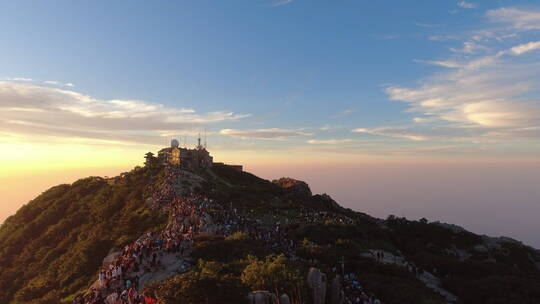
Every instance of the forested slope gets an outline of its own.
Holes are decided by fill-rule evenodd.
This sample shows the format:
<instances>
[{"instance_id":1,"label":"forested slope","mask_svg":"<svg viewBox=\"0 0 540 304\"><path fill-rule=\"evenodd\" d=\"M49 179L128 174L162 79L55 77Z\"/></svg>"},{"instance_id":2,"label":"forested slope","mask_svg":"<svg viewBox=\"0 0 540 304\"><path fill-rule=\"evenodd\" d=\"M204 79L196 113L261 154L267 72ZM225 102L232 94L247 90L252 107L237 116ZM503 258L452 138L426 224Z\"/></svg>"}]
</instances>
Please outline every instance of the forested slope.
<instances>
[{"instance_id":1,"label":"forested slope","mask_svg":"<svg viewBox=\"0 0 540 304\"><path fill-rule=\"evenodd\" d=\"M242 235L202 235L194 240L192 255L194 266L186 272L149 286L146 290L153 293L165 303L237 303L253 288L281 288L286 291L294 283L298 297L309 298L305 280L306 273L313 265L328 273L334 273L342 266L345 273L354 273L363 287L377 295L385 304L402 303L442 303L442 297L421 281L417 269L437 275L441 287L458 297L460 303L540 303L540 255L537 250L512 240L490 238L425 220L415 221L394 217L383 220L341 207L327 195L312 195L307 184L289 179L270 182L245 172L238 172L226 167L214 167L211 172L206 170L189 172L205 181L196 190L198 196L207 197L222 205L223 210L215 215L234 217L241 214L258 223L258 229L271 229L279 222L287 239L296 244L289 254L294 260L283 260L278 249L269 247L257 237ZM24 206L0 227L0 303L52 303L67 302L74 295L84 293L95 280L103 259L111 249L131 243L145 232L162 230L167 222L167 213L156 209L148 200L165 179L163 168L137 168L111 181L96 177L82 179L70 185L62 185L51 188ZM289 277L281 284L267 286L258 279L278 275L266 269L281 269ZM385 253L386 259L373 258L373 251ZM215 293L209 294L206 286L214 286ZM180 180L179 184L188 185L190 180Z\"/></svg>"},{"instance_id":2,"label":"forested slope","mask_svg":"<svg viewBox=\"0 0 540 304\"><path fill-rule=\"evenodd\" d=\"M144 201L144 192L151 182L157 181L159 174L140 167L118 179L115 184L109 185L106 180L98 177L91 177L79 180L71 185L59 185L48 190L24 206L14 215L7 219L0 229L0 303L31 303L39 298L39 303L46 303L48 298L54 304L60 298L86 288L95 278L96 272L103 258L113 246L122 244L132 240L148 229L157 228L165 219L153 213Z\"/></svg>"}]
</instances>

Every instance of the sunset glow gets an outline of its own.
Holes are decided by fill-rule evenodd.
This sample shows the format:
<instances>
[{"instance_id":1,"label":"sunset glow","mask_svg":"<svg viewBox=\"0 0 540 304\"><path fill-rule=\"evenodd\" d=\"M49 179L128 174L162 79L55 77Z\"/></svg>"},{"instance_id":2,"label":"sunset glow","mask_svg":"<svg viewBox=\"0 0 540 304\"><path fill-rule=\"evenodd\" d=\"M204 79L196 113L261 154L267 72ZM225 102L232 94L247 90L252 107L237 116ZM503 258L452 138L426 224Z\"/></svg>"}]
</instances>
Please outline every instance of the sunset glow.
<instances>
[{"instance_id":1,"label":"sunset glow","mask_svg":"<svg viewBox=\"0 0 540 304\"><path fill-rule=\"evenodd\" d=\"M498 208L527 219L527 227L514 234L540 247L540 240L534 232L540 228L528 215L540 212L532 180L538 180L540 168L540 7L527 0L508 3L489 1L431 1L415 8L405 1L382 1L343 3L324 1L258 1L126 3L121 1L91 6L84 2L62 1L48 2L13 1L0 4L0 23L5 32L0 37L0 207L0 222L38 194L57 183L68 183L89 175L115 175L143 164L145 153L158 151L176 137L182 146L193 147L201 133L215 161L244 165L245 169L268 179L289 175L315 182L314 191L340 196L347 206L360 211L364 208L384 218L397 207L413 217L425 217L456 222L471 204L475 209L472 213L481 214L484 209ZM449 204L453 193L462 190L450 182L460 171L469 182L463 205L437 212ZM497 230L491 218L480 223L464 220L460 223L491 234L512 234L509 223ZM403 200L370 192L384 183L402 189ZM424 186L431 180L421 173L446 180L438 190ZM493 174L515 173L515 179L492 179ZM496 199L510 193L517 199L504 203ZM522 191L533 192L523 197Z\"/></svg>"}]
</instances>

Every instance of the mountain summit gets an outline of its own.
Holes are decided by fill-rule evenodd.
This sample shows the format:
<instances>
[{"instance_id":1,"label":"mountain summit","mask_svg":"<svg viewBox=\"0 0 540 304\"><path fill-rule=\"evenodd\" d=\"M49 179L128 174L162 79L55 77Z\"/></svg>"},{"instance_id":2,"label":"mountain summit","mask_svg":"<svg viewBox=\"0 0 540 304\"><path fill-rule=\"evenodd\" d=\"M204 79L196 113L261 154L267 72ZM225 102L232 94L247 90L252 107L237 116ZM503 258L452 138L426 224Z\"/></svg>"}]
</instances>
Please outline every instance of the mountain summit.
<instances>
[{"instance_id":1,"label":"mountain summit","mask_svg":"<svg viewBox=\"0 0 540 304\"><path fill-rule=\"evenodd\" d=\"M540 252L510 238L492 238L474 234L457 226L424 220L414 221L391 216L384 220L342 207L327 195L313 195L307 183L289 178L267 181L244 171L241 166L216 163L200 140L196 149L182 148L177 140L154 155L147 152L145 165L113 178L90 177L49 189L23 207L0 227L0 303L190 303L330 303L540 303Z\"/></svg>"}]
</instances>

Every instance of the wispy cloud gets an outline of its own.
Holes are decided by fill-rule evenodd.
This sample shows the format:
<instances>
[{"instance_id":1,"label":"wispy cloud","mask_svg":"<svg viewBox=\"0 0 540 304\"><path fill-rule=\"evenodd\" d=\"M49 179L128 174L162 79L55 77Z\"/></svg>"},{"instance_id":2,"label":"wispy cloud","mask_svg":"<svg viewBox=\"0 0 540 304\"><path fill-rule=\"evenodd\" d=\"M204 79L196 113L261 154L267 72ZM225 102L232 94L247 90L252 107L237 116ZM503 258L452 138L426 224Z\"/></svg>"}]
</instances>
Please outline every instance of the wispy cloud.
<instances>
[{"instance_id":1,"label":"wispy cloud","mask_svg":"<svg viewBox=\"0 0 540 304\"><path fill-rule=\"evenodd\" d=\"M481 45L474 41L465 41L462 47L460 48L449 48L452 52L468 54L474 54L478 52L479 51L485 51L489 49L485 46Z\"/></svg>"},{"instance_id":2,"label":"wispy cloud","mask_svg":"<svg viewBox=\"0 0 540 304\"><path fill-rule=\"evenodd\" d=\"M436 75L424 82L421 87L415 88L389 87L386 91L392 100L407 102L410 106L409 111L438 117L442 121L463 124L470 126L499 127L520 127L534 125L540 123L540 106L537 101L524 99L520 96L534 89L535 84L540 76L538 70L540 63L514 64L503 61L497 58L489 57L466 63L452 71Z\"/></svg>"},{"instance_id":3,"label":"wispy cloud","mask_svg":"<svg viewBox=\"0 0 540 304\"><path fill-rule=\"evenodd\" d=\"M415 124L410 125L390 126L371 128L359 128L351 130L351 132L400 139L406 142L420 142L424 143L439 142L451 142L456 143L461 142L466 143L495 142L499 139L504 139L507 134L498 133L496 135L491 127L476 127L474 128L444 124L440 124L440 119L433 117L426 117L419 120L415 119ZM521 139L531 138L531 129L528 134L522 134Z\"/></svg>"},{"instance_id":4,"label":"wispy cloud","mask_svg":"<svg viewBox=\"0 0 540 304\"><path fill-rule=\"evenodd\" d=\"M46 84L55 85L61 85L61 83L59 81L47 80L43 82Z\"/></svg>"},{"instance_id":5,"label":"wispy cloud","mask_svg":"<svg viewBox=\"0 0 540 304\"><path fill-rule=\"evenodd\" d=\"M414 22L415 25L419 27L428 28L440 27L438 26L440 25L434 24L422 23L418 22Z\"/></svg>"},{"instance_id":6,"label":"wispy cloud","mask_svg":"<svg viewBox=\"0 0 540 304\"><path fill-rule=\"evenodd\" d=\"M390 86L386 88L386 92L391 100L403 102L408 105L407 112L421 114L413 119L414 125L398 127L361 128L353 130L356 132L416 140L461 140L466 141L527 139L540 138L540 99L535 93L540 85L540 51L540 41L525 41L508 47L509 41L515 41L520 33L530 32L540 30L540 11L511 8L500 8L486 13L490 20L498 25L478 30L463 36L464 41L461 49L450 49L453 53L449 58L440 60L418 60L418 62L440 66L448 69L436 73L422 80L417 87ZM486 42L489 47L477 42Z\"/></svg>"},{"instance_id":7,"label":"wispy cloud","mask_svg":"<svg viewBox=\"0 0 540 304\"><path fill-rule=\"evenodd\" d=\"M384 136L402 138L418 141L428 140L426 136L414 133L413 133L405 127L382 127L380 128L374 128L370 129L366 128L361 128L353 129L352 132L359 133L364 133L368 134Z\"/></svg>"},{"instance_id":8,"label":"wispy cloud","mask_svg":"<svg viewBox=\"0 0 540 304\"><path fill-rule=\"evenodd\" d=\"M62 87L75 87L75 85L73 83L69 82L64 82L53 80L46 80L42 82L45 84Z\"/></svg>"},{"instance_id":9,"label":"wispy cloud","mask_svg":"<svg viewBox=\"0 0 540 304\"><path fill-rule=\"evenodd\" d=\"M307 143L317 145L317 144L326 145L336 145L350 143L354 143L359 141L355 139L324 139L326 140L318 139L310 139L312 140L308 140Z\"/></svg>"},{"instance_id":10,"label":"wispy cloud","mask_svg":"<svg viewBox=\"0 0 540 304\"><path fill-rule=\"evenodd\" d=\"M75 87L75 85L71 82L65 82L53 80L41 80L29 78L21 77L2 77L0 80L1 81L21 82L26 83L32 83L40 85L42 84L47 85L61 87Z\"/></svg>"},{"instance_id":11,"label":"wispy cloud","mask_svg":"<svg viewBox=\"0 0 540 304\"><path fill-rule=\"evenodd\" d=\"M244 130L234 129L224 129L220 131L220 134L239 138L266 139L284 139L294 137L310 136L313 134L305 132L301 130L292 129L270 128L265 129L248 129Z\"/></svg>"},{"instance_id":12,"label":"wispy cloud","mask_svg":"<svg viewBox=\"0 0 540 304\"><path fill-rule=\"evenodd\" d=\"M504 7L497 9L488 11L487 15L492 21L508 25L512 28L521 31L540 30L540 9L523 9L511 7Z\"/></svg>"},{"instance_id":13,"label":"wispy cloud","mask_svg":"<svg viewBox=\"0 0 540 304\"><path fill-rule=\"evenodd\" d=\"M343 117L351 115L354 111L353 109L346 109L342 111L339 111L341 112L335 114L334 116L333 114L333 118L343 118Z\"/></svg>"},{"instance_id":14,"label":"wispy cloud","mask_svg":"<svg viewBox=\"0 0 540 304\"><path fill-rule=\"evenodd\" d=\"M11 78L7 77L6 80L10 80L24 82L29 82L34 81L30 78L17 77Z\"/></svg>"},{"instance_id":15,"label":"wispy cloud","mask_svg":"<svg viewBox=\"0 0 540 304\"><path fill-rule=\"evenodd\" d=\"M457 1L457 6L460 6L458 7L469 9L475 8L478 6L474 3L465 1L459 1L458 3Z\"/></svg>"},{"instance_id":16,"label":"wispy cloud","mask_svg":"<svg viewBox=\"0 0 540 304\"><path fill-rule=\"evenodd\" d=\"M531 42L522 44L515 46L510 49L510 53L514 55L519 55L530 52L536 50L540 49L540 41L535 41L537 42Z\"/></svg>"},{"instance_id":17,"label":"wispy cloud","mask_svg":"<svg viewBox=\"0 0 540 304\"><path fill-rule=\"evenodd\" d=\"M440 66L448 68L458 68L463 66L463 63L458 62L453 60L432 60L434 61L428 60L414 60L417 62L433 65Z\"/></svg>"},{"instance_id":18,"label":"wispy cloud","mask_svg":"<svg viewBox=\"0 0 540 304\"><path fill-rule=\"evenodd\" d=\"M293 0L276 0L271 3L271 7L278 7L288 5L295 1Z\"/></svg>"},{"instance_id":19,"label":"wispy cloud","mask_svg":"<svg viewBox=\"0 0 540 304\"><path fill-rule=\"evenodd\" d=\"M428 39L432 41L443 41L456 40L460 38L455 35L433 35L428 37Z\"/></svg>"},{"instance_id":20,"label":"wispy cloud","mask_svg":"<svg viewBox=\"0 0 540 304\"><path fill-rule=\"evenodd\" d=\"M45 136L61 138L84 138L133 142L156 143L161 142L160 137L171 133L175 134L209 124L228 121L234 121L248 116L229 112L212 112L200 114L193 109L168 107L164 105L145 101L116 99L107 100L99 99L70 90L49 87L32 84L5 81L0 83L0 110L3 114L0 118L0 129L3 133L16 134L23 136Z\"/></svg>"},{"instance_id":21,"label":"wispy cloud","mask_svg":"<svg viewBox=\"0 0 540 304\"><path fill-rule=\"evenodd\" d=\"M336 129L340 126L325 124L327 125L325 125L321 127L319 127L319 130L324 131L329 131L335 129Z\"/></svg>"}]
</instances>

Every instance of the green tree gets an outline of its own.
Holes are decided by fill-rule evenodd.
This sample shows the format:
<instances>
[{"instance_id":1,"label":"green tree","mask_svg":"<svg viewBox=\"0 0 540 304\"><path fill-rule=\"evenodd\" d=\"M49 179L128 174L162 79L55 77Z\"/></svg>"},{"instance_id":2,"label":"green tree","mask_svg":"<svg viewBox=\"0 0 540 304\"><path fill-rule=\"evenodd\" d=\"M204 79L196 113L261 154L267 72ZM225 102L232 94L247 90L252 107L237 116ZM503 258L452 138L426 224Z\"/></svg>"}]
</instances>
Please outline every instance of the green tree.
<instances>
[{"instance_id":1,"label":"green tree","mask_svg":"<svg viewBox=\"0 0 540 304\"><path fill-rule=\"evenodd\" d=\"M231 274L225 264L213 261L209 261L199 260L197 269L165 280L146 287L143 293L155 295L160 304L196 304L200 303L211 304L239 304L246 303L248 290L246 286L241 282L239 278Z\"/></svg>"},{"instance_id":2,"label":"green tree","mask_svg":"<svg viewBox=\"0 0 540 304\"><path fill-rule=\"evenodd\" d=\"M243 283L251 287L252 290L266 290L292 293L292 291L303 285L303 279L299 271L288 264L286 257L282 254L275 256L276 255L267 256L264 260L260 260L252 256L248 256L248 264L240 276Z\"/></svg>"}]
</instances>

